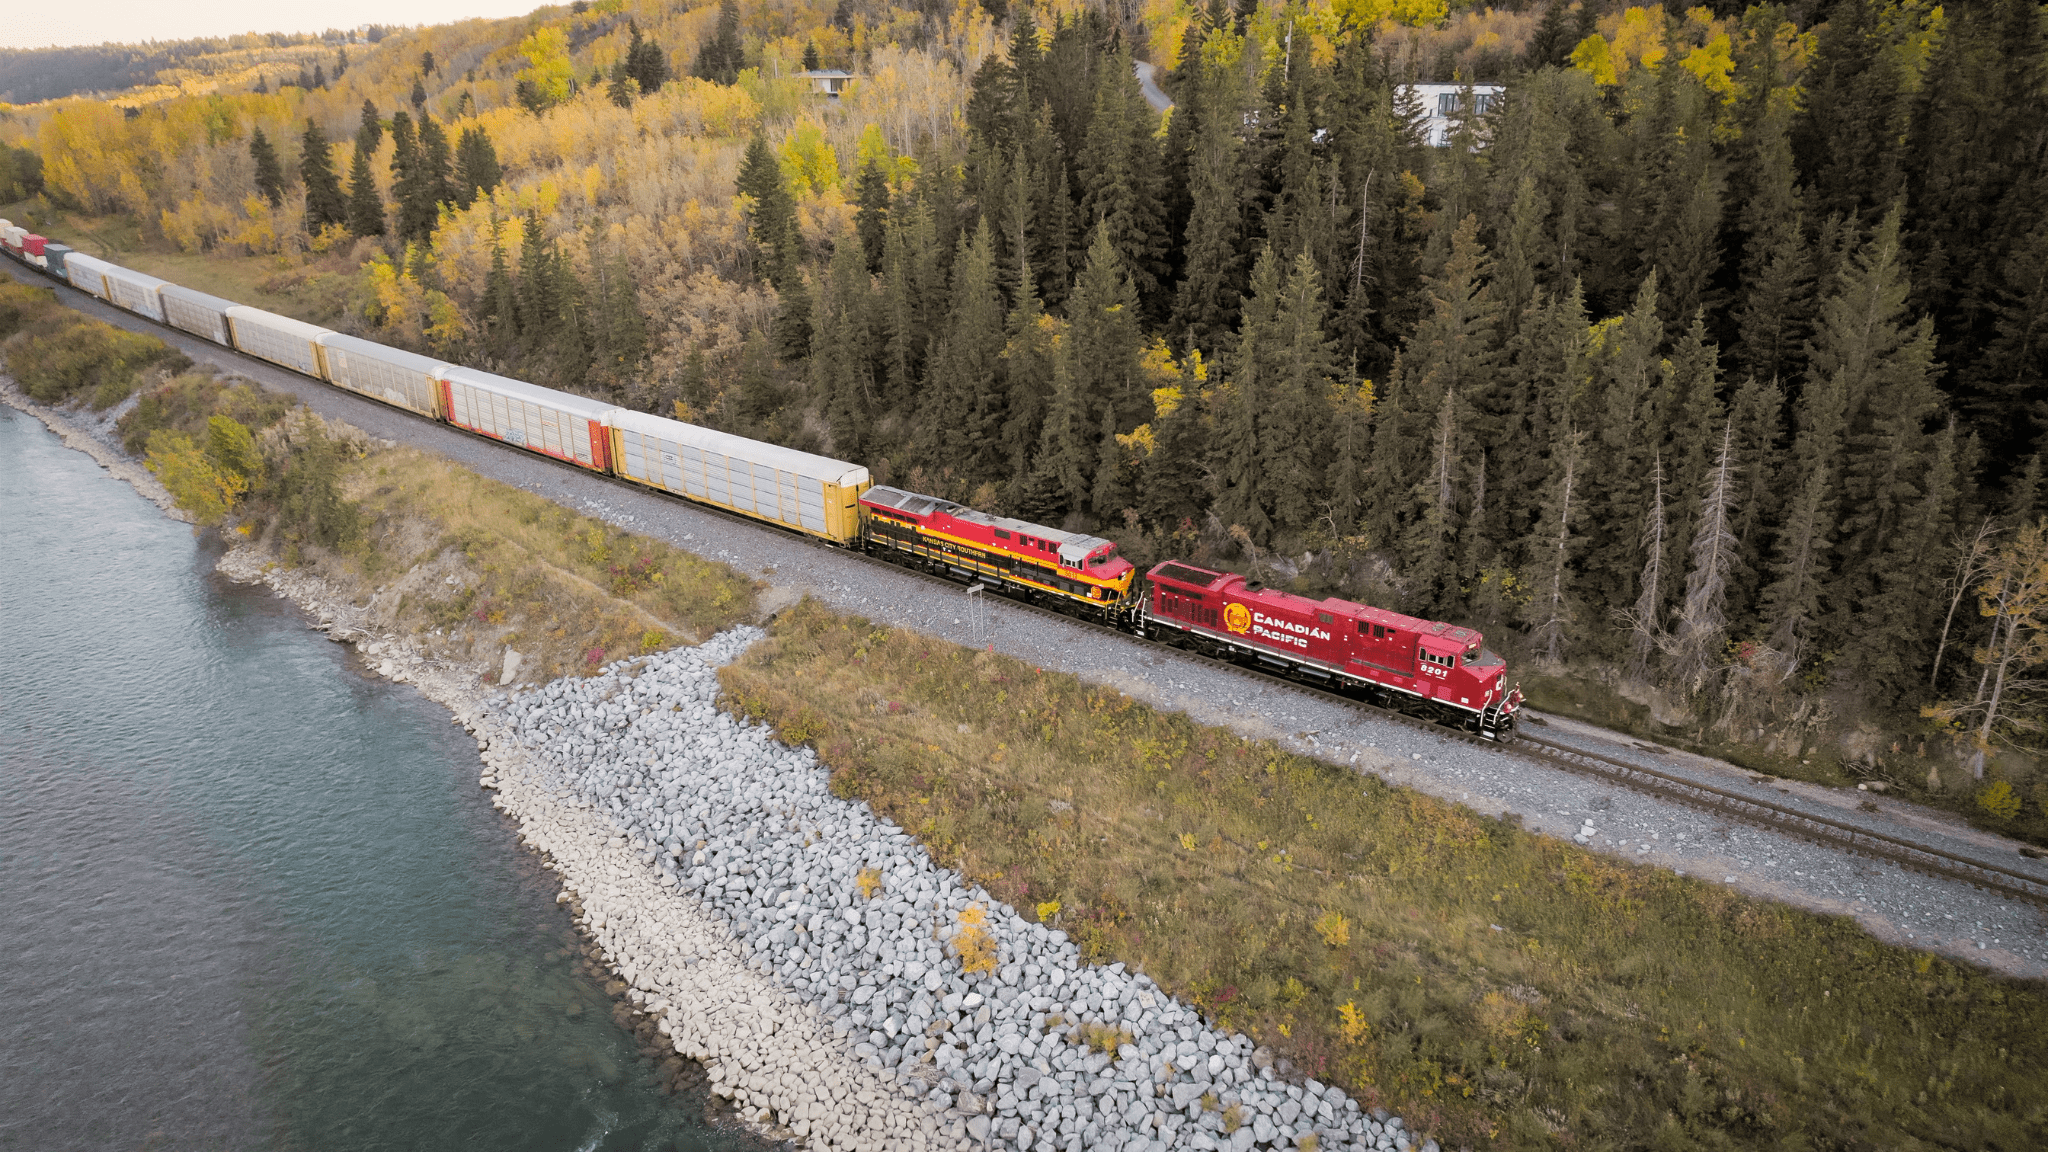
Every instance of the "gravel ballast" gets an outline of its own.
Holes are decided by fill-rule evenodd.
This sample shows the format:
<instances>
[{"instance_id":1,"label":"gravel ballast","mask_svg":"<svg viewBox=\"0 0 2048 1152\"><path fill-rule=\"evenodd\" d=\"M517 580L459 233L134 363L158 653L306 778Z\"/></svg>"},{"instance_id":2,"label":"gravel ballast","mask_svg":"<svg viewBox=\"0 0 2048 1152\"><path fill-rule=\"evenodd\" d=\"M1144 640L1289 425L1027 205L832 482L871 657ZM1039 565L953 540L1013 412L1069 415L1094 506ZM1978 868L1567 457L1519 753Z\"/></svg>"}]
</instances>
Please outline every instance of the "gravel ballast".
<instances>
[{"instance_id":1,"label":"gravel ballast","mask_svg":"<svg viewBox=\"0 0 2048 1152\"><path fill-rule=\"evenodd\" d=\"M521 821L526 839L553 859L606 958L684 1055L706 1063L716 1091L743 1104L743 1112L824 1148L982 1147L1074 1152L1086 1149L1401 1149L1412 1141L1398 1117L1369 1114L1336 1088L1278 1076L1273 1055L1241 1035L1218 1032L1140 973L1084 963L1063 933L1029 921L930 858L915 840L859 802L837 799L817 758L717 709L717 669L762 634L743 627L704 643L494 700L478 724L498 805ZM962 962L983 938L991 965L978 973Z\"/></svg>"}]
</instances>

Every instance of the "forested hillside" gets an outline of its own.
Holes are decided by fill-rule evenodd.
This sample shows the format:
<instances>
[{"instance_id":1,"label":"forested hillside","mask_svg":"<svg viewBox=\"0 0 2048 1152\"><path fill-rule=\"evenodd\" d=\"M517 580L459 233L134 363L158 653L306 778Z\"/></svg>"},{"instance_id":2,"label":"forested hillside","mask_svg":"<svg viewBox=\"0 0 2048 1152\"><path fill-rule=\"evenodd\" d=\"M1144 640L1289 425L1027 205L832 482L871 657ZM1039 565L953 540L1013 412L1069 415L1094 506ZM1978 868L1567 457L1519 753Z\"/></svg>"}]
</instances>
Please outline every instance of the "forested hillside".
<instances>
[{"instance_id":1,"label":"forested hillside","mask_svg":"<svg viewBox=\"0 0 2048 1152\"><path fill-rule=\"evenodd\" d=\"M1613 685L1683 737L1753 743L1795 761L1848 748L1868 772L1920 787L1933 760L2014 775L2029 820L2048 796L2014 751L2034 742L2044 659L2041 470L2048 359L2048 16L2031 0L1767 5L1674 10L1589 3L1450 12L1435 0L1307 0L1266 4L742 3L703 7L610 0L520 18L401 31L285 82L118 106L74 99L10 110L0 136L40 152L50 203L31 212L134 217L151 243L351 277L353 323L377 338L869 464L881 478L1002 511L1114 534L1139 561L1177 553L1421 614L1475 622L1526 665ZM1407 82L1501 82L1492 112L1460 104L1449 148L1427 148ZM1177 106L1163 118L1141 98L1133 60L1155 62ZM859 75L841 100L816 97L797 71L823 65Z\"/></svg>"}]
</instances>

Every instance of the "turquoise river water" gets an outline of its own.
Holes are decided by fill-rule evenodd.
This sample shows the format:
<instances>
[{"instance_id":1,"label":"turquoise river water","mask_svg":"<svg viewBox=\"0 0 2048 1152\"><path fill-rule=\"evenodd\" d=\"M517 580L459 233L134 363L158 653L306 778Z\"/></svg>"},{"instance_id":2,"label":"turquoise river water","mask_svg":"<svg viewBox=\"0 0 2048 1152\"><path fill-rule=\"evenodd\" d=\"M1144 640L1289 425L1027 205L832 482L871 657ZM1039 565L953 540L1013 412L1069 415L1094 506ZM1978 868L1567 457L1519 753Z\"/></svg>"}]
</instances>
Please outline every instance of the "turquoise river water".
<instances>
[{"instance_id":1,"label":"turquoise river water","mask_svg":"<svg viewBox=\"0 0 2048 1152\"><path fill-rule=\"evenodd\" d=\"M58 441L31 417L0 409L0 1149L488 1149L497 1150L730 1149L754 1142L705 1125L702 1099L667 1096L595 982L577 970L576 937L549 881L477 787L475 745L444 711L407 688L358 675L345 648L327 641L266 589L234 586L211 573L217 550Z\"/></svg>"}]
</instances>

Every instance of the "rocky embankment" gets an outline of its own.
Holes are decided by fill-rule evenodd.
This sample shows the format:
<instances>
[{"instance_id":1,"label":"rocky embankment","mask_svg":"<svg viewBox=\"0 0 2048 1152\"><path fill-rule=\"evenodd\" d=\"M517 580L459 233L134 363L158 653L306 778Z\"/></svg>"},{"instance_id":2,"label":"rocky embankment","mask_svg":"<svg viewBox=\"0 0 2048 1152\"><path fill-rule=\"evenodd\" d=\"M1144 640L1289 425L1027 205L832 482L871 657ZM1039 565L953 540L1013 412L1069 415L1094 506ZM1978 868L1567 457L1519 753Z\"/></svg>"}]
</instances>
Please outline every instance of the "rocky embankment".
<instances>
[{"instance_id":1,"label":"rocky embankment","mask_svg":"<svg viewBox=\"0 0 2048 1152\"><path fill-rule=\"evenodd\" d=\"M482 718L490 785L580 897L585 923L680 1052L707 1064L715 1089L752 1115L825 1147L992 1147L1022 1149L1406 1148L1410 1141L1398 1118L1366 1114L1335 1088L1277 1077L1271 1055L1243 1036L1218 1033L1140 974L1084 964L1064 934L1025 920L929 857L913 838L858 803L834 798L817 758L717 709L717 669L760 634L741 628L696 648L652 656L493 702Z\"/></svg>"}]
</instances>

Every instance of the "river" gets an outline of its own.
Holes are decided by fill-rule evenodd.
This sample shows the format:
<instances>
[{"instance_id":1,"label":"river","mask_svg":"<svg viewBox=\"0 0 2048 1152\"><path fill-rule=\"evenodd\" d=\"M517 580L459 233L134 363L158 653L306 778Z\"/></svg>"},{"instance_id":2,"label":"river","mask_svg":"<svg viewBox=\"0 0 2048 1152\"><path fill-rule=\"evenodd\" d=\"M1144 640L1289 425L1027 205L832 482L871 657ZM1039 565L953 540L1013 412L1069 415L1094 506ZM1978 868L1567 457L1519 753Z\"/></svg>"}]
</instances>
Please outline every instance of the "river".
<instances>
[{"instance_id":1,"label":"river","mask_svg":"<svg viewBox=\"0 0 2048 1152\"><path fill-rule=\"evenodd\" d=\"M211 572L219 545L174 522L24 414L0 406L0 908L0 1149L733 1149L758 1143L705 1125L703 1098L668 1096L598 985L578 968L577 939L551 881L477 787L476 747L445 711L405 687L357 674L348 651L314 632L270 590L232 585Z\"/></svg>"}]
</instances>

